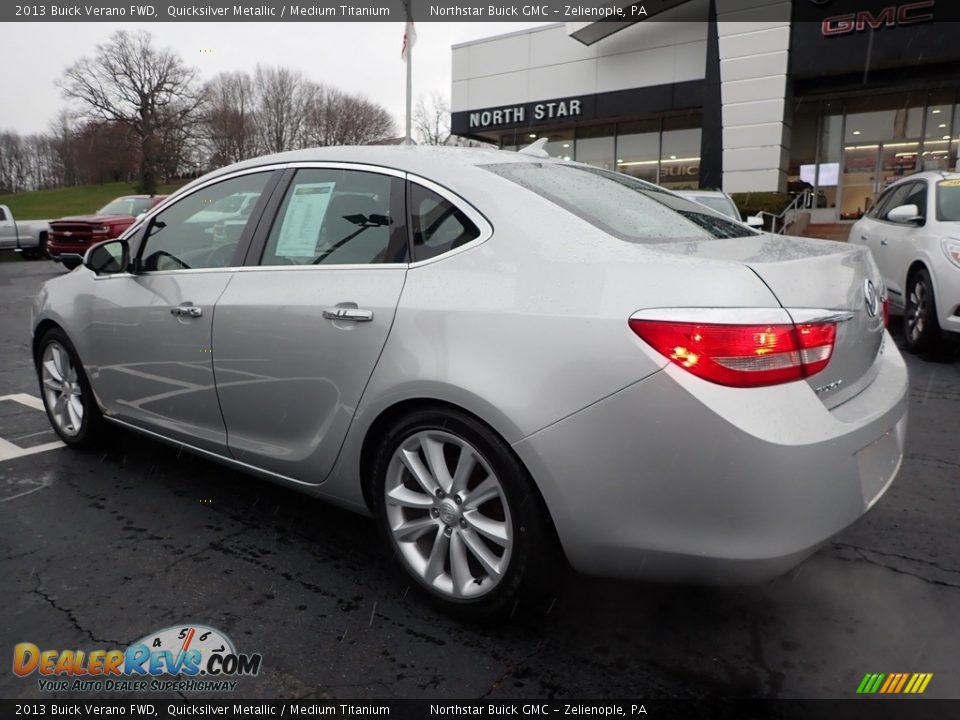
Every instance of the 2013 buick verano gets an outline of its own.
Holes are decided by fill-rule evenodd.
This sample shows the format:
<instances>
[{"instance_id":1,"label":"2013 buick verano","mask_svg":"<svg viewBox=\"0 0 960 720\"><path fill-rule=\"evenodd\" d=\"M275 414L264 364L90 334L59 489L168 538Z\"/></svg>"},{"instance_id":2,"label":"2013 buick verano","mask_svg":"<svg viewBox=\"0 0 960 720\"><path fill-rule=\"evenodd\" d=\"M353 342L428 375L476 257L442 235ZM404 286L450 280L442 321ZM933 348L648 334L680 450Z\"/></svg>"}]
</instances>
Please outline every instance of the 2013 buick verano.
<instances>
[{"instance_id":1,"label":"2013 buick verano","mask_svg":"<svg viewBox=\"0 0 960 720\"><path fill-rule=\"evenodd\" d=\"M251 160L212 173L186 186L117 239L90 249L81 268L46 283L35 302L33 345L42 396L54 429L70 445L84 446L107 423L119 424L377 518L402 567L428 595L450 610L476 617L500 614L541 582L551 548L558 546L574 569L591 574L722 583L765 579L791 568L865 513L889 487L901 463L906 423L908 374L886 330L882 281L866 247L758 233L705 207L623 174L521 153L465 149L367 147L314 149ZM226 198L257 196L251 212L219 227L204 209Z\"/></svg>"}]
</instances>

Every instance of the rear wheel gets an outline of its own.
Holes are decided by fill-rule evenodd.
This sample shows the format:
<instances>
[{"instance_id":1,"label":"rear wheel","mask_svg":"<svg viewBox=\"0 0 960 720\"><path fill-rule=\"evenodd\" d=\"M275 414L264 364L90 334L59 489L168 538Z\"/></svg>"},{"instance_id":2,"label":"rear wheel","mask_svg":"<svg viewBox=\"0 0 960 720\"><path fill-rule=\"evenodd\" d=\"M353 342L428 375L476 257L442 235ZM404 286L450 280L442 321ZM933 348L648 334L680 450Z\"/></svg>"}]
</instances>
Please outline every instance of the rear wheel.
<instances>
[{"instance_id":1,"label":"rear wheel","mask_svg":"<svg viewBox=\"0 0 960 720\"><path fill-rule=\"evenodd\" d=\"M395 425L387 434L374 459L372 495L378 519L402 567L429 599L449 613L474 620L490 620L513 613L522 599L537 597L556 578L556 544L543 503L518 459L494 432L465 413L447 409L417 411Z\"/></svg>"},{"instance_id":2,"label":"rear wheel","mask_svg":"<svg viewBox=\"0 0 960 720\"><path fill-rule=\"evenodd\" d=\"M72 345L60 329L51 329L44 335L39 347L37 365L41 394L48 417L55 432L68 445L83 447L92 445L102 430L103 419L82 366Z\"/></svg>"},{"instance_id":3,"label":"rear wheel","mask_svg":"<svg viewBox=\"0 0 960 720\"><path fill-rule=\"evenodd\" d=\"M911 274L907 284L904 314L904 333L907 349L915 353L924 353L936 350L939 344L941 332L937 317L936 305L932 281L926 268L920 268Z\"/></svg>"}]
</instances>

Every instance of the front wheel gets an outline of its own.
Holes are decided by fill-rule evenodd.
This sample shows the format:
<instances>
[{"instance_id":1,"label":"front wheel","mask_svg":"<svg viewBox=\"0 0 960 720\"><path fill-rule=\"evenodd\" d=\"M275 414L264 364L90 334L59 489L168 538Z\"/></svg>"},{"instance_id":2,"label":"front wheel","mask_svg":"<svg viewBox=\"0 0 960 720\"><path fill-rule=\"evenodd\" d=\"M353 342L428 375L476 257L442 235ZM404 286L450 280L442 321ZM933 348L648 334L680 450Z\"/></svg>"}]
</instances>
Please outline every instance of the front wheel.
<instances>
[{"instance_id":1,"label":"front wheel","mask_svg":"<svg viewBox=\"0 0 960 720\"><path fill-rule=\"evenodd\" d=\"M922 268L912 274L908 280L904 313L904 333L907 349L915 353L925 353L935 350L940 342L940 330L932 281L927 270Z\"/></svg>"},{"instance_id":2,"label":"front wheel","mask_svg":"<svg viewBox=\"0 0 960 720\"><path fill-rule=\"evenodd\" d=\"M539 594L549 585L557 547L543 502L518 459L495 433L471 417L455 410L419 410L395 425L382 442L373 465L373 495L377 517L404 570L436 605L448 613L474 620L496 619L513 612L522 598Z\"/></svg>"},{"instance_id":3,"label":"front wheel","mask_svg":"<svg viewBox=\"0 0 960 720\"><path fill-rule=\"evenodd\" d=\"M92 445L102 430L103 420L84 370L72 345L60 329L51 329L42 338L38 352L37 367L40 384L41 396L50 422L57 435L68 445L83 447Z\"/></svg>"}]
</instances>

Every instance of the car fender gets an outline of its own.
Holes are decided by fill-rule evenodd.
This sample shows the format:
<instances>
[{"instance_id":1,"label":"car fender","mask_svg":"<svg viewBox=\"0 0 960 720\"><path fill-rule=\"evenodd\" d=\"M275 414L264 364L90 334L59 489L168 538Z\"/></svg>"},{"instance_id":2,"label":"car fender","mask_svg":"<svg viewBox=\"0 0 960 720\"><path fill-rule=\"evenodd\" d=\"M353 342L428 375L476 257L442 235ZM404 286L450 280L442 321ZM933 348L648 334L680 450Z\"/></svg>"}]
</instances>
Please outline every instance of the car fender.
<instances>
[{"instance_id":1,"label":"car fender","mask_svg":"<svg viewBox=\"0 0 960 720\"><path fill-rule=\"evenodd\" d=\"M365 442L375 422L385 413L402 404L413 402L424 405L435 404L451 405L464 410L489 426L509 443L521 438L521 430L508 416L487 400L461 387L433 380L415 380L390 387L388 391L371 395L365 392L355 414L334 466L326 481L316 488L317 493L340 504L367 512L367 505L363 493L361 472Z\"/></svg>"}]
</instances>

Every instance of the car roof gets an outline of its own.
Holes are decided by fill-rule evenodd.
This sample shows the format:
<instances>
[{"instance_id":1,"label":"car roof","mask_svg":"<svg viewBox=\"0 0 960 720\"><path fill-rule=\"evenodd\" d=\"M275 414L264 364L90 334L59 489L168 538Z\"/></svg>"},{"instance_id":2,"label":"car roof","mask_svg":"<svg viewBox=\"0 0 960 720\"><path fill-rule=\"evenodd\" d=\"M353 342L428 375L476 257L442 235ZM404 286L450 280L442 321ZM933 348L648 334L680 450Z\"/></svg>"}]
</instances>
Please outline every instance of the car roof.
<instances>
[{"instance_id":1,"label":"car roof","mask_svg":"<svg viewBox=\"0 0 960 720\"><path fill-rule=\"evenodd\" d=\"M915 173L900 178L886 186L887 188L896 186L905 182L910 181L923 180L923 179L936 181L948 179L960 179L960 173L944 171L924 171Z\"/></svg>"},{"instance_id":2,"label":"car roof","mask_svg":"<svg viewBox=\"0 0 960 720\"><path fill-rule=\"evenodd\" d=\"M490 164L533 162L564 162L547 157L537 157L516 152L494 149L439 146L385 145L381 146L333 146L309 148L258 157L236 163L211 172L181 188L181 192L199 183L241 170L280 164L306 162L340 162L375 165L419 175L442 183L446 179L454 179L465 169Z\"/></svg>"}]
</instances>

